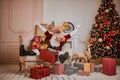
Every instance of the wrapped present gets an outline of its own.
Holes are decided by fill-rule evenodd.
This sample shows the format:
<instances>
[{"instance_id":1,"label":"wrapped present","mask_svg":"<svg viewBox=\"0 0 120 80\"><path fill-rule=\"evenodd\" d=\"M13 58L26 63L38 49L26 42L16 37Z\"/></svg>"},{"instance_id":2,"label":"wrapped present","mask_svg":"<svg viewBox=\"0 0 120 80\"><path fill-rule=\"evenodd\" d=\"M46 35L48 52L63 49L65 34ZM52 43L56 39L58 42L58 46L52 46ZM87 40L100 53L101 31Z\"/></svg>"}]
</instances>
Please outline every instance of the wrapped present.
<instances>
[{"instance_id":1,"label":"wrapped present","mask_svg":"<svg viewBox=\"0 0 120 80\"><path fill-rule=\"evenodd\" d=\"M102 65L95 65L94 67L94 71L97 72L102 72Z\"/></svg>"},{"instance_id":2,"label":"wrapped present","mask_svg":"<svg viewBox=\"0 0 120 80\"><path fill-rule=\"evenodd\" d=\"M91 63L90 66L90 72L94 72L94 65L95 67L94 63Z\"/></svg>"},{"instance_id":3,"label":"wrapped present","mask_svg":"<svg viewBox=\"0 0 120 80\"><path fill-rule=\"evenodd\" d=\"M89 76L90 73L88 72L84 72L83 70L79 70L77 73L77 75L85 76Z\"/></svg>"},{"instance_id":4,"label":"wrapped present","mask_svg":"<svg viewBox=\"0 0 120 80\"><path fill-rule=\"evenodd\" d=\"M116 75L116 59L108 58L104 58L102 59L103 69L103 74L110 75L108 76L115 75Z\"/></svg>"},{"instance_id":5,"label":"wrapped present","mask_svg":"<svg viewBox=\"0 0 120 80\"><path fill-rule=\"evenodd\" d=\"M77 62L72 65L75 67L79 67L77 68L83 70L84 68L84 63L78 62Z\"/></svg>"},{"instance_id":6,"label":"wrapped present","mask_svg":"<svg viewBox=\"0 0 120 80\"><path fill-rule=\"evenodd\" d=\"M69 63L65 63L64 66L64 68L65 70L71 67L73 65Z\"/></svg>"},{"instance_id":7,"label":"wrapped present","mask_svg":"<svg viewBox=\"0 0 120 80\"><path fill-rule=\"evenodd\" d=\"M65 26L60 26L58 27L59 31L62 31L66 29Z\"/></svg>"},{"instance_id":8,"label":"wrapped present","mask_svg":"<svg viewBox=\"0 0 120 80\"><path fill-rule=\"evenodd\" d=\"M42 67L36 66L30 69L30 77L35 79L39 79L50 75L50 71L49 67Z\"/></svg>"},{"instance_id":9,"label":"wrapped present","mask_svg":"<svg viewBox=\"0 0 120 80\"><path fill-rule=\"evenodd\" d=\"M44 44L44 49L47 49L48 48L48 44Z\"/></svg>"},{"instance_id":10,"label":"wrapped present","mask_svg":"<svg viewBox=\"0 0 120 80\"><path fill-rule=\"evenodd\" d=\"M48 50L40 50L40 57L39 55L40 59L44 60L53 64L57 61L57 58L58 52L56 52Z\"/></svg>"},{"instance_id":11,"label":"wrapped present","mask_svg":"<svg viewBox=\"0 0 120 80\"><path fill-rule=\"evenodd\" d=\"M84 72L90 72L90 63L84 63Z\"/></svg>"},{"instance_id":12,"label":"wrapped present","mask_svg":"<svg viewBox=\"0 0 120 80\"><path fill-rule=\"evenodd\" d=\"M71 67L67 69L71 69L75 71L74 72L75 74L78 70L78 67Z\"/></svg>"},{"instance_id":13,"label":"wrapped present","mask_svg":"<svg viewBox=\"0 0 120 80\"><path fill-rule=\"evenodd\" d=\"M64 73L64 64L55 64L53 67L53 74L58 74L59 75Z\"/></svg>"},{"instance_id":14,"label":"wrapped present","mask_svg":"<svg viewBox=\"0 0 120 80\"><path fill-rule=\"evenodd\" d=\"M72 69L66 69L64 72L64 74L69 75L71 75L75 73L76 72Z\"/></svg>"},{"instance_id":15,"label":"wrapped present","mask_svg":"<svg viewBox=\"0 0 120 80\"><path fill-rule=\"evenodd\" d=\"M60 32L67 29L68 30L69 29L69 25L68 22L63 22L62 26L59 26L58 28Z\"/></svg>"}]
</instances>

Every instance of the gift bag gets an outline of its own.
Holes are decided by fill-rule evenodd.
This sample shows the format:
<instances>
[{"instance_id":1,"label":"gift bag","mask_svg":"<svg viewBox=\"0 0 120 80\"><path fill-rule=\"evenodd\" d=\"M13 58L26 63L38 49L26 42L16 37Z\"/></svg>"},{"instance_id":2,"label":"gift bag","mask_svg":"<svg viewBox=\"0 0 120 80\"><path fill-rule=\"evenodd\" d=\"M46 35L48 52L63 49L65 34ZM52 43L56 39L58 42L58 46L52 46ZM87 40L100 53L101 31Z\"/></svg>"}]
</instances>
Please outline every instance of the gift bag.
<instances>
[{"instance_id":1,"label":"gift bag","mask_svg":"<svg viewBox=\"0 0 120 80\"><path fill-rule=\"evenodd\" d=\"M90 63L84 63L84 72L90 72Z\"/></svg>"},{"instance_id":2,"label":"gift bag","mask_svg":"<svg viewBox=\"0 0 120 80\"><path fill-rule=\"evenodd\" d=\"M64 73L64 64L55 64L53 68L53 72L54 74L58 74L59 75Z\"/></svg>"},{"instance_id":3,"label":"gift bag","mask_svg":"<svg viewBox=\"0 0 120 80\"><path fill-rule=\"evenodd\" d=\"M103 69L103 74L110 75L108 76L116 75L116 59L108 58L104 58L102 59Z\"/></svg>"}]
</instances>

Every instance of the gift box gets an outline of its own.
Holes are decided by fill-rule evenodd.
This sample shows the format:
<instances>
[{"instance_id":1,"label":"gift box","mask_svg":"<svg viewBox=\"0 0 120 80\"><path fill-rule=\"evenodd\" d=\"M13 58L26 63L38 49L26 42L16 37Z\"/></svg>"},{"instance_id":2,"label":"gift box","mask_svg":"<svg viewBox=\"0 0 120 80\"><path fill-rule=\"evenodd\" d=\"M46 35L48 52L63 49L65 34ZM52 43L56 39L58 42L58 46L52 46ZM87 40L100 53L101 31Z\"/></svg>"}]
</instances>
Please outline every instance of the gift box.
<instances>
[{"instance_id":1,"label":"gift box","mask_svg":"<svg viewBox=\"0 0 120 80\"><path fill-rule=\"evenodd\" d=\"M71 67L73 65L69 63L65 63L64 66L64 68L65 70Z\"/></svg>"},{"instance_id":2,"label":"gift box","mask_svg":"<svg viewBox=\"0 0 120 80\"><path fill-rule=\"evenodd\" d=\"M74 72L75 74L78 70L78 67L71 67L67 69L71 69L75 71Z\"/></svg>"},{"instance_id":3,"label":"gift box","mask_svg":"<svg viewBox=\"0 0 120 80\"><path fill-rule=\"evenodd\" d=\"M35 79L39 79L50 75L50 71L49 67L34 67L30 69L30 77Z\"/></svg>"},{"instance_id":4,"label":"gift box","mask_svg":"<svg viewBox=\"0 0 120 80\"><path fill-rule=\"evenodd\" d=\"M69 75L71 75L75 73L76 72L72 69L66 69L64 72L64 74Z\"/></svg>"},{"instance_id":5,"label":"gift box","mask_svg":"<svg viewBox=\"0 0 120 80\"><path fill-rule=\"evenodd\" d=\"M91 63L90 66L90 72L94 72L94 65L95 67L94 63Z\"/></svg>"},{"instance_id":6,"label":"gift box","mask_svg":"<svg viewBox=\"0 0 120 80\"><path fill-rule=\"evenodd\" d=\"M103 69L103 74L110 75L108 76L115 75L116 75L116 59L108 58L104 58L102 59Z\"/></svg>"},{"instance_id":7,"label":"gift box","mask_svg":"<svg viewBox=\"0 0 120 80\"><path fill-rule=\"evenodd\" d=\"M85 76L89 76L90 73L88 72L84 72L83 70L79 70L77 73L77 75Z\"/></svg>"},{"instance_id":8,"label":"gift box","mask_svg":"<svg viewBox=\"0 0 120 80\"><path fill-rule=\"evenodd\" d=\"M66 29L65 26L60 26L58 27L59 31L62 31Z\"/></svg>"},{"instance_id":9,"label":"gift box","mask_svg":"<svg viewBox=\"0 0 120 80\"><path fill-rule=\"evenodd\" d=\"M102 67L104 66L100 65L96 65L94 66L95 72L102 72Z\"/></svg>"},{"instance_id":10,"label":"gift box","mask_svg":"<svg viewBox=\"0 0 120 80\"><path fill-rule=\"evenodd\" d=\"M48 50L40 50L40 57L39 55L40 59L44 60L53 64L57 61L57 58L58 52L56 52Z\"/></svg>"},{"instance_id":11,"label":"gift box","mask_svg":"<svg viewBox=\"0 0 120 80\"><path fill-rule=\"evenodd\" d=\"M77 62L72 65L75 67L79 67L77 68L83 70L84 68L84 63L78 62Z\"/></svg>"},{"instance_id":12,"label":"gift box","mask_svg":"<svg viewBox=\"0 0 120 80\"><path fill-rule=\"evenodd\" d=\"M84 63L84 72L90 72L90 63Z\"/></svg>"},{"instance_id":13,"label":"gift box","mask_svg":"<svg viewBox=\"0 0 120 80\"><path fill-rule=\"evenodd\" d=\"M53 68L53 74L58 74L59 75L64 73L64 64L55 64Z\"/></svg>"}]
</instances>

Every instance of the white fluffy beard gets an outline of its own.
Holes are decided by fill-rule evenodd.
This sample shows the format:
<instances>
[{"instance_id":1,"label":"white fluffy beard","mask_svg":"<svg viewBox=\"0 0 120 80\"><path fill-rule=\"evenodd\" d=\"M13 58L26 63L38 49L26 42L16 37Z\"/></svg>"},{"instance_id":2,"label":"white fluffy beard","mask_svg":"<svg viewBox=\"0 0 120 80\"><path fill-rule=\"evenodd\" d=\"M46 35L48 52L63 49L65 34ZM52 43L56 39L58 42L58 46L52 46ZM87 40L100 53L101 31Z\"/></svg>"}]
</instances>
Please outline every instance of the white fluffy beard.
<instances>
[{"instance_id":1,"label":"white fluffy beard","mask_svg":"<svg viewBox=\"0 0 120 80\"><path fill-rule=\"evenodd\" d=\"M60 42L59 42L56 40L57 34L54 34L50 40L50 45L53 47L59 47L60 46Z\"/></svg>"}]
</instances>

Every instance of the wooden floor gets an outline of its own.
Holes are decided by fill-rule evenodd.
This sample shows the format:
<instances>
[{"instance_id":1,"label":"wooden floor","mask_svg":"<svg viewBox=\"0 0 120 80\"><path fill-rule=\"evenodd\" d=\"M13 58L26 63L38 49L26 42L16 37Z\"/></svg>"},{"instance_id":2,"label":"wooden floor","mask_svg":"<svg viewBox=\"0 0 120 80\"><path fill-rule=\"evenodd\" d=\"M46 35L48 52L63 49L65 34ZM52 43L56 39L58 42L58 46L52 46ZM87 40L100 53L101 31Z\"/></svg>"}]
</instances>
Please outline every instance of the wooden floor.
<instances>
[{"instance_id":1,"label":"wooden floor","mask_svg":"<svg viewBox=\"0 0 120 80\"><path fill-rule=\"evenodd\" d=\"M51 74L50 76L40 79L37 80L120 80L120 66L117 66L117 72L116 70L117 74L114 76L108 76L101 73L93 72L95 73L90 73L90 76L79 76L75 74L71 75L72 76L62 75L55 75ZM26 77L24 73L25 72L19 72L19 66L17 65L0 65L0 80L35 80L37 79L33 79L29 77L29 73Z\"/></svg>"}]
</instances>

